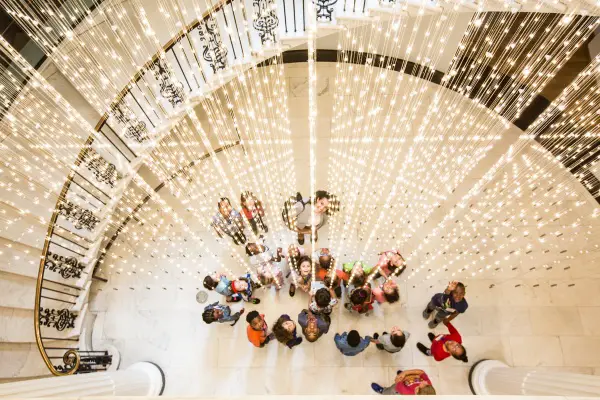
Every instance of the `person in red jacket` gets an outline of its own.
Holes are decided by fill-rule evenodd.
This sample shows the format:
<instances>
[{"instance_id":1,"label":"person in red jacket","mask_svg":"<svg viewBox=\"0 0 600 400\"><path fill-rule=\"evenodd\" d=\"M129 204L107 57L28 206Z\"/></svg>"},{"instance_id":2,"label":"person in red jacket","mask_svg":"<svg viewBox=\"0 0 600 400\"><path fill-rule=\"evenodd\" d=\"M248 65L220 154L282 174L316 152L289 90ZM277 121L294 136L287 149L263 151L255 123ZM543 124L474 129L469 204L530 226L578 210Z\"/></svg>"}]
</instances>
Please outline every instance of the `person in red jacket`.
<instances>
[{"instance_id":1,"label":"person in red jacket","mask_svg":"<svg viewBox=\"0 0 600 400\"><path fill-rule=\"evenodd\" d=\"M240 199L242 210L247 219L250 224L253 231L255 235L258 235L260 229L266 233L268 232L268 228L265 223L263 219L265 215L264 209L261 201L250 191L245 191L241 193Z\"/></svg>"},{"instance_id":2,"label":"person in red jacket","mask_svg":"<svg viewBox=\"0 0 600 400\"><path fill-rule=\"evenodd\" d=\"M432 343L430 349L421 343L417 343L417 348L424 354L428 356L433 356L436 361L441 361L451 356L458 360L465 362L468 362L466 350L462 344L462 339L459 333L450 322L444 320L443 322L447 327L449 331L449 334L441 334L436 336L429 331L428 336Z\"/></svg>"}]
</instances>

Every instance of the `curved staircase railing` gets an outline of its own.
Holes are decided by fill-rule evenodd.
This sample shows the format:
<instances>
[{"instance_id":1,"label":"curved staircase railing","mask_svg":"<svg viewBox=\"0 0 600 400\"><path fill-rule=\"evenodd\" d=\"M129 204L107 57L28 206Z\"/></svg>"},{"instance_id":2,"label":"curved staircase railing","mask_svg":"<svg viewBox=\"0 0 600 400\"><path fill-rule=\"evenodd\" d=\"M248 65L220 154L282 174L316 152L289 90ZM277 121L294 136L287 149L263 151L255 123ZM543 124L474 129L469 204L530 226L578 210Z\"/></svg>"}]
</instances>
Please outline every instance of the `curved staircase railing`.
<instances>
[{"instance_id":1,"label":"curved staircase railing","mask_svg":"<svg viewBox=\"0 0 600 400\"><path fill-rule=\"evenodd\" d=\"M88 138L63 186L48 226L37 278L34 320L36 343L45 363L54 375L67 375L105 370L112 364L111 355L106 351L95 351L82 345L81 337L87 312L87 301L98 256L110 215L131 177L126 171L137 170L142 162L142 155L149 152L169 126L171 117L181 111L182 107L193 103L236 76L237 72L258 64L286 47L300 44L306 40L305 8L314 5L319 23L333 25L345 18L354 26L369 17L371 2L393 11L399 1L367 0L222 0L184 28L145 64L116 97L109 110L97 124L96 130L110 146L98 146L92 135Z\"/></svg>"},{"instance_id":2,"label":"curved staircase railing","mask_svg":"<svg viewBox=\"0 0 600 400\"><path fill-rule=\"evenodd\" d=\"M113 360L108 351L100 351L83 348L81 337L87 312L87 300L100 245L107 225L106 220L128 182L125 165L132 169L139 167L140 156L152 149L146 144L151 137L156 140L168 119L191 93L198 95L209 89L207 77L228 68L250 62L250 34L243 35L239 22L248 20L243 7L234 8L234 3L243 4L241 0L223 0L203 14L202 18L191 23L151 58L118 95L110 111L102 117L95 129L112 147L98 146L91 135L85 143L61 191L49 222L38 273L34 314L35 339L40 353L48 369L55 375L67 375L107 370ZM219 38L217 19L221 19L227 27L235 23L235 30L226 29L228 49ZM190 66L192 55L197 63L207 69L187 77L182 65ZM140 81L150 79L157 83L159 93L148 94L142 91ZM190 35L196 35L205 45L203 52L195 53ZM259 24L258 36L264 44L269 33L268 27ZM174 83L179 73L186 85ZM231 11L229 23L226 14L227 6ZM184 51L183 43L187 44L188 52ZM172 70L174 65L178 66L179 72ZM202 54L202 62L196 55Z\"/></svg>"},{"instance_id":3,"label":"curved staircase railing","mask_svg":"<svg viewBox=\"0 0 600 400\"><path fill-rule=\"evenodd\" d=\"M111 362L111 358L108 353L81 349L79 338L87 307L84 303L90 284L90 269L85 262L86 252L90 250L90 239L75 232L79 228L92 228L99 221L93 213L69 201L67 196L71 185L79 185L85 189L84 183L79 183L75 173L71 173L63 186L50 221L41 259L36 287L36 297L34 305L34 323L36 343L46 365L54 375L68 375L83 372L91 372L106 369ZM91 137L86 143L75 163L76 168L90 155L92 141Z\"/></svg>"}]
</instances>

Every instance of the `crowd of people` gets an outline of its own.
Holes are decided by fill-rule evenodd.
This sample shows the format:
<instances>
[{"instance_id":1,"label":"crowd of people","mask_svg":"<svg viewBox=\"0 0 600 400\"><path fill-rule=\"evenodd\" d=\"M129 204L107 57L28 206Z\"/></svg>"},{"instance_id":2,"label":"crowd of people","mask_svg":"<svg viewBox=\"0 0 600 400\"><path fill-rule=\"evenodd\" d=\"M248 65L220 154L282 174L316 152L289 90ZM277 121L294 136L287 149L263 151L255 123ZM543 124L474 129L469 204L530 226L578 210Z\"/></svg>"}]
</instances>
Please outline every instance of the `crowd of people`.
<instances>
[{"instance_id":1,"label":"crowd of people","mask_svg":"<svg viewBox=\"0 0 600 400\"><path fill-rule=\"evenodd\" d=\"M275 254L265 245L261 233L268 232L263 204L253 193L246 191L240 197L241 213L235 210L228 198L221 198L218 203L219 212L213 217L212 224L219 238L228 235L236 245L243 245L253 271L233 279L222 273L215 272L204 277L204 288L224 295L226 303L243 301L258 305L260 301L255 295L256 289L274 287L281 290L289 279L289 296L295 296L298 290L307 294L307 306L295 318L286 314L280 315L270 328L264 315L254 309L246 314L248 340L256 347L263 347L274 340L292 349L304 341L315 342L329 332L332 311L342 302L348 312L366 316L370 315L375 305L398 303L401 298L396 280L406 268L406 263L399 251L393 249L380 252L376 265L371 265L361 260L339 262L331 249L321 248L309 255L303 247L306 235L316 235L311 241L318 241L318 230L326 224L328 217L339 211L339 201L327 191L318 191L310 198L303 198L299 193L285 202L281 217L287 227L297 233L297 244L291 244L287 249L277 248ZM459 361L468 362L467 353L459 333L450 321L468 309L465 284L453 280L442 292L434 294L424 308L423 317L431 330L443 322L449 333L440 334L428 333L429 344L415 343L419 351L439 362L451 356ZM378 351L397 353L405 347L411 335L400 327L394 326L385 332L362 335L355 330L333 334L334 344L343 356L356 356L373 344ZM372 382L371 387L377 393L387 395L399 394L428 395L436 394L432 382L423 370L398 370L394 383L387 388ZM245 311L244 307L234 313L228 305L215 302L204 308L203 321L209 324L215 322L236 324ZM250 226L256 240L247 240L251 235L245 226Z\"/></svg>"}]
</instances>

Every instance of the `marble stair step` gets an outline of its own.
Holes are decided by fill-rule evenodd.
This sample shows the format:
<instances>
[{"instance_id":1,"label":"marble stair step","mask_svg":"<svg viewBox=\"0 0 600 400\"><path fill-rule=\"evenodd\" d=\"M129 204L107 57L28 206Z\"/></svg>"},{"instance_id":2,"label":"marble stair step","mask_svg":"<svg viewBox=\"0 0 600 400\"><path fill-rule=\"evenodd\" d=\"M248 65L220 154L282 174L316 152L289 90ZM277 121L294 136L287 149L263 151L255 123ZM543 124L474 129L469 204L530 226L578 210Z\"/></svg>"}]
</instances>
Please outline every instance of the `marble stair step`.
<instances>
[{"instance_id":1,"label":"marble stair step","mask_svg":"<svg viewBox=\"0 0 600 400\"><path fill-rule=\"evenodd\" d=\"M35 343L34 326L34 313L33 309L26 309L7 307L0 307L0 342Z\"/></svg>"},{"instance_id":2,"label":"marble stair step","mask_svg":"<svg viewBox=\"0 0 600 400\"><path fill-rule=\"evenodd\" d=\"M36 282L35 278L28 276L19 275L0 271L0 293L4 293L0 298L0 307L11 308L16 308L32 310L34 306Z\"/></svg>"}]
</instances>

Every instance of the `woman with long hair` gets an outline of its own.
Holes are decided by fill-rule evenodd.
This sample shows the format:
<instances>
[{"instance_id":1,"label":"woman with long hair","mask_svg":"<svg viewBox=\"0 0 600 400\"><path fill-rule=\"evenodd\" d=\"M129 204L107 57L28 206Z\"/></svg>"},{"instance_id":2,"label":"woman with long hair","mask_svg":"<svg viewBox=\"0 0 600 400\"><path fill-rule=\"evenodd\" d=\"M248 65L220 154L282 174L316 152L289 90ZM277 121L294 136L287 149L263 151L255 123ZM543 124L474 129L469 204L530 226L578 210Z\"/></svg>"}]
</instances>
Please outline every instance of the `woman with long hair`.
<instances>
[{"instance_id":1,"label":"woman with long hair","mask_svg":"<svg viewBox=\"0 0 600 400\"><path fill-rule=\"evenodd\" d=\"M287 314L282 314L278 319L274 325L272 330L274 334L276 339L281 343L286 345L290 349L298 345L302 342L302 338L297 336L296 325Z\"/></svg>"}]
</instances>

